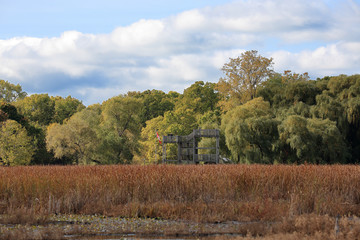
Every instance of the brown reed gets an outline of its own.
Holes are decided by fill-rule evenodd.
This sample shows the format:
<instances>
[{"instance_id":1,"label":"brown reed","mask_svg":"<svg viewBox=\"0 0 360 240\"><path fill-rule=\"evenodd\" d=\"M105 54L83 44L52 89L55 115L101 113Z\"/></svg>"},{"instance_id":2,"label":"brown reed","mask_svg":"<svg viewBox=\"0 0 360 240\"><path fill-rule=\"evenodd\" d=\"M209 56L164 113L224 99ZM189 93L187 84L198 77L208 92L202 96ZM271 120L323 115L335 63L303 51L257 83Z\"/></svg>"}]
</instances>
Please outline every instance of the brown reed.
<instances>
[{"instance_id":1,"label":"brown reed","mask_svg":"<svg viewBox=\"0 0 360 240\"><path fill-rule=\"evenodd\" d=\"M0 214L4 215L9 214L16 209L31 209L32 214L78 214L103 214L109 216L140 217L153 217L171 219L184 219L205 222L264 220L269 221L306 214L329 215L360 215L360 166L350 165L335 165L327 166L305 165L298 166L278 165L153 165L146 166L133 165L114 165L110 166L48 166L0 167Z\"/></svg>"}]
</instances>

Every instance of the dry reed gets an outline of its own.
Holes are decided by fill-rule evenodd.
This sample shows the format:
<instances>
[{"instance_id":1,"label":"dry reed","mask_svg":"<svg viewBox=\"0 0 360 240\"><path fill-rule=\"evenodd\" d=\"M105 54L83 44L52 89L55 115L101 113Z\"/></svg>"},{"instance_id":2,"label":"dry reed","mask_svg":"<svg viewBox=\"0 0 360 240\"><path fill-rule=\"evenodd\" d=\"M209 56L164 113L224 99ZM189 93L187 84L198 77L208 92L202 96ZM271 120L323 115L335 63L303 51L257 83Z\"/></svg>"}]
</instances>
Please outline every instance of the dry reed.
<instances>
[{"instance_id":1,"label":"dry reed","mask_svg":"<svg viewBox=\"0 0 360 240\"><path fill-rule=\"evenodd\" d=\"M311 165L294 166L276 165L200 165L192 166L158 165L144 166L126 165L124 166L42 166L20 167L0 167L0 214L5 216L15 209L30 209L32 214L82 214L101 214L109 216L140 217L153 217L171 219L184 219L202 222L241 221L259 220L272 221L307 214L327 215L331 216L340 215L360 215L360 166L346 165L319 166Z\"/></svg>"}]
</instances>

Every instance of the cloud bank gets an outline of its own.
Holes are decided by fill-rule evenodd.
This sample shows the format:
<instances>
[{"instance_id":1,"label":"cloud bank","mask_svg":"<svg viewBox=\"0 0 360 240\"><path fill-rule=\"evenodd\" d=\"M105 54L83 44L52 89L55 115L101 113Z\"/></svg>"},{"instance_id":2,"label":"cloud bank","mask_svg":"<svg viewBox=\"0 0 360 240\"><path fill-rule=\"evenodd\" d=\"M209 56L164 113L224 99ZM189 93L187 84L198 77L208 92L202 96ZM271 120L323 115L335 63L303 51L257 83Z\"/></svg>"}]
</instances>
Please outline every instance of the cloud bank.
<instances>
[{"instance_id":1,"label":"cloud bank","mask_svg":"<svg viewBox=\"0 0 360 240\"><path fill-rule=\"evenodd\" d=\"M0 78L22 85L24 90L30 93L48 93L52 95L73 96L83 100L85 104L97 103L116 95L130 91L142 91L148 89L157 89L165 91L173 90L181 92L197 80L216 82L222 74L220 69L229 57L238 57L243 51L257 49L261 55L274 58L275 70L279 72L289 69L298 73L307 72L314 78L329 75L360 73L360 6L356 1L334 1L272 0L248 1L235 1L221 6L190 10L164 19L144 19L127 26L118 27L108 34L87 34L75 31L68 31L54 38L17 37L0 41Z\"/></svg>"}]
</instances>

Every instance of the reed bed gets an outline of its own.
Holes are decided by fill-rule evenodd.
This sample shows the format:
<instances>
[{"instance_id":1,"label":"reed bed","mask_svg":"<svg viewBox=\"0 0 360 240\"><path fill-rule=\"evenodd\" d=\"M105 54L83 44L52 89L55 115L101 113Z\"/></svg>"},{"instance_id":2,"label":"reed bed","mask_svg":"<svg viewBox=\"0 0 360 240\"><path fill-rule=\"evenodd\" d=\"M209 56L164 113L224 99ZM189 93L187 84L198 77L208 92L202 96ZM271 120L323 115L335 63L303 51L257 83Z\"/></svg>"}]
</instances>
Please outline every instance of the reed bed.
<instances>
[{"instance_id":1,"label":"reed bed","mask_svg":"<svg viewBox=\"0 0 360 240\"><path fill-rule=\"evenodd\" d=\"M0 167L0 213L4 222L5 216L16 215L16 209L36 215L57 214L99 214L107 216L138 217L149 217L175 220L180 219L204 222L241 221L275 221L305 214L336 216L355 215L360 217L360 166L346 165L319 166L313 165L290 166L286 165L152 165L147 166L131 165L115 165L111 166L48 166ZM18 214L20 219L23 214Z\"/></svg>"}]
</instances>

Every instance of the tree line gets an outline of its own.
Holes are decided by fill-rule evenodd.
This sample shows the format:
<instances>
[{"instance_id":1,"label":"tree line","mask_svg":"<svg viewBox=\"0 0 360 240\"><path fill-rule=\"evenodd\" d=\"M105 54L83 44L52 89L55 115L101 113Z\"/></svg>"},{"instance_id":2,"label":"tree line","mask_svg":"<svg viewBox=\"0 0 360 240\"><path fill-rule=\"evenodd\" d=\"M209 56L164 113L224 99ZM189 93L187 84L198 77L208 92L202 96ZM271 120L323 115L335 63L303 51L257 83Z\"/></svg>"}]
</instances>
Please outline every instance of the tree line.
<instances>
[{"instance_id":1,"label":"tree line","mask_svg":"<svg viewBox=\"0 0 360 240\"><path fill-rule=\"evenodd\" d=\"M349 163L359 163L360 154L360 75L324 77L311 81L307 73L298 74L288 71L277 73L272 70L273 59L263 57L253 50L242 53L239 57L230 59L222 68L224 75L217 83L197 81L180 93L171 91L167 93L159 90L149 90L141 92L130 92L109 99L101 104L96 104L85 107L80 100L70 97L53 97L46 94L35 94L28 96L19 85L12 84L4 80L0 80L0 165L67 164L110 164L155 163L161 161L162 149L156 135L187 135L197 128L217 128L221 130L220 145L220 152L222 156L230 158L237 163L263 163L267 164L282 163L289 164L314 163L318 164ZM203 139L199 144L203 147L214 143L212 139ZM176 146L169 146L167 156L176 155Z\"/></svg>"}]
</instances>

